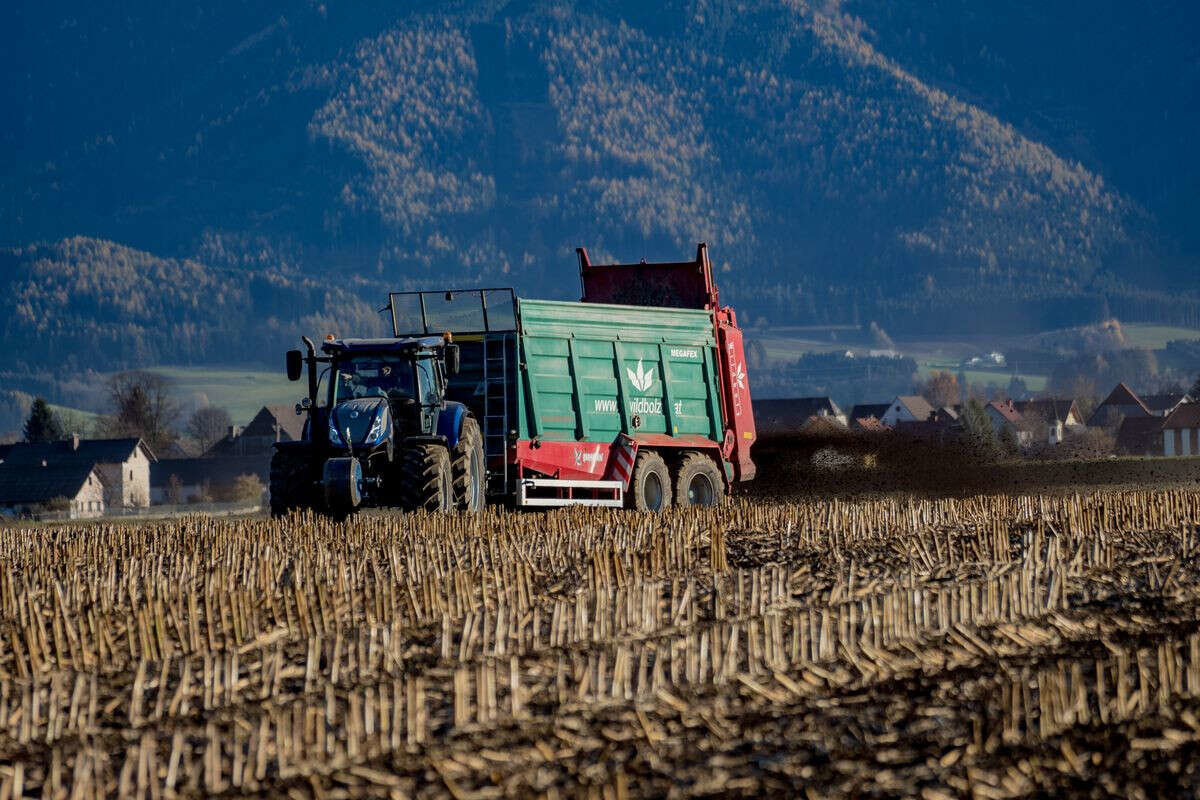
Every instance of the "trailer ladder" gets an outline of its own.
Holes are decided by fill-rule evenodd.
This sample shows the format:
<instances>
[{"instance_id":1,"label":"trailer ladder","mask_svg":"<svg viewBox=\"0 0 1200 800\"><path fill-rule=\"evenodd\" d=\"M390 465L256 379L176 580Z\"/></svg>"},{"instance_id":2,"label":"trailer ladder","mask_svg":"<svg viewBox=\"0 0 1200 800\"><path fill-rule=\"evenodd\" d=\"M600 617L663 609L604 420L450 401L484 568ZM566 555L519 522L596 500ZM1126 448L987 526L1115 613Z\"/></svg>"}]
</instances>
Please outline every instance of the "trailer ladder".
<instances>
[{"instance_id":1,"label":"trailer ladder","mask_svg":"<svg viewBox=\"0 0 1200 800\"><path fill-rule=\"evenodd\" d=\"M488 465L488 481L487 494L492 495L507 492L509 414L508 409L509 383L508 379L509 345L512 334L484 334L483 382L484 386L484 415L483 424L484 432L485 460Z\"/></svg>"}]
</instances>

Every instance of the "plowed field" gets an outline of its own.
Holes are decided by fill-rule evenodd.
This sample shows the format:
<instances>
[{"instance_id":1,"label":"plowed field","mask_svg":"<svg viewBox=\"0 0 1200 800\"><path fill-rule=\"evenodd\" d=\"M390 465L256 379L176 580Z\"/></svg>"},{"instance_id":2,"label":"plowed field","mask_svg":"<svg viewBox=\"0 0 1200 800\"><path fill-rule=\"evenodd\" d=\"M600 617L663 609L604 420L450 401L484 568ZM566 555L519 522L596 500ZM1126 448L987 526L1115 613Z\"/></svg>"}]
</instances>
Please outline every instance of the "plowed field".
<instances>
[{"instance_id":1,"label":"plowed field","mask_svg":"<svg viewBox=\"0 0 1200 800\"><path fill-rule=\"evenodd\" d=\"M593 795L599 797L771 794L1004 797L1069 793L1151 797L1200 791L1200 492L1177 491L800 503L735 503L709 512L677 511L660 516L578 511L527 516L493 511L478 517L368 516L340 525L302 515L284 521L188 519L151 524L0 528L0 798L122 796L469 797Z\"/></svg>"}]
</instances>

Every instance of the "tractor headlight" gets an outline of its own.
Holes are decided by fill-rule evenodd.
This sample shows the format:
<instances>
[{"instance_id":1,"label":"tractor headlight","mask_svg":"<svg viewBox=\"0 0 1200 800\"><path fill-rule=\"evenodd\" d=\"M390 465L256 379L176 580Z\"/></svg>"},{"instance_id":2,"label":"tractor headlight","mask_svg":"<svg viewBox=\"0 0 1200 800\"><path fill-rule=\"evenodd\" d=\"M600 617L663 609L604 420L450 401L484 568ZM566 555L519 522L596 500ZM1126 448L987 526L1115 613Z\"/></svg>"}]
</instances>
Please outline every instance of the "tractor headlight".
<instances>
[{"instance_id":1,"label":"tractor headlight","mask_svg":"<svg viewBox=\"0 0 1200 800\"><path fill-rule=\"evenodd\" d=\"M328 432L328 437L331 445L342 447L347 446L336 426L335 417L335 413L331 410L329 415Z\"/></svg>"},{"instance_id":2,"label":"tractor headlight","mask_svg":"<svg viewBox=\"0 0 1200 800\"><path fill-rule=\"evenodd\" d=\"M389 433L387 424L387 407L381 405L378 410L365 440L366 446L372 447L378 445Z\"/></svg>"}]
</instances>

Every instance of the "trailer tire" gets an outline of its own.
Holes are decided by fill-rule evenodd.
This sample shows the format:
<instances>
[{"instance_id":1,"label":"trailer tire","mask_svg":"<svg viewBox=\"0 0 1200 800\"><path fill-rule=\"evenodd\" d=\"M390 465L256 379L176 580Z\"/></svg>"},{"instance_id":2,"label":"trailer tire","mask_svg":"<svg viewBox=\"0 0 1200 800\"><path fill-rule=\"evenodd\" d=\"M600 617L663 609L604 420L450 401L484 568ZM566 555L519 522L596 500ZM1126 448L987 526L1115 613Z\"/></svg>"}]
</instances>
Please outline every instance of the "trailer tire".
<instances>
[{"instance_id":1,"label":"trailer tire","mask_svg":"<svg viewBox=\"0 0 1200 800\"><path fill-rule=\"evenodd\" d=\"M452 467L454 495L454 508L461 511L474 512L482 510L485 504L486 468L482 436L478 423L472 415L468 414L463 420L458 442L453 452Z\"/></svg>"},{"instance_id":2,"label":"trailer tire","mask_svg":"<svg viewBox=\"0 0 1200 800\"><path fill-rule=\"evenodd\" d=\"M660 512L672 505L672 488L669 471L665 462L659 454L651 450L644 450L638 454L626 499L627 507L639 511Z\"/></svg>"},{"instance_id":3,"label":"trailer tire","mask_svg":"<svg viewBox=\"0 0 1200 800\"><path fill-rule=\"evenodd\" d=\"M308 454L291 449L276 448L271 458L269 478L269 495L270 515L275 518L281 517L292 511L314 508L313 493L317 491L312 479Z\"/></svg>"},{"instance_id":4,"label":"trailer tire","mask_svg":"<svg viewBox=\"0 0 1200 800\"><path fill-rule=\"evenodd\" d=\"M703 453L693 451L685 454L679 464L676 474L674 489L675 502L680 507L709 507L719 505L725 493L725 480L713 458Z\"/></svg>"},{"instance_id":5,"label":"trailer tire","mask_svg":"<svg viewBox=\"0 0 1200 800\"><path fill-rule=\"evenodd\" d=\"M444 446L436 444L422 444L405 448L399 460L400 505L407 511L425 511L433 513L449 512L454 509L453 482L450 455Z\"/></svg>"}]
</instances>

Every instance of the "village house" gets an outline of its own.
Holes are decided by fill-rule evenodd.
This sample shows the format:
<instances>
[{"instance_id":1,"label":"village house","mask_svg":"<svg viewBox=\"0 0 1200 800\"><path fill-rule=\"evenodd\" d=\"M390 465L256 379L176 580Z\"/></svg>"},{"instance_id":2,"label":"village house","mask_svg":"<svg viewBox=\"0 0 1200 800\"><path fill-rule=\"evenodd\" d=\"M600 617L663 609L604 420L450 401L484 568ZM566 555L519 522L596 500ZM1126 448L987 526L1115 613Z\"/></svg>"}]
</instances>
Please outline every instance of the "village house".
<instances>
[{"instance_id":1,"label":"village house","mask_svg":"<svg viewBox=\"0 0 1200 800\"><path fill-rule=\"evenodd\" d=\"M263 407L244 428L233 427L224 438L215 443L204 455L208 457L222 457L271 456L275 442L299 441L302 437L306 416L296 415L295 406L273 406Z\"/></svg>"},{"instance_id":2,"label":"village house","mask_svg":"<svg viewBox=\"0 0 1200 800\"><path fill-rule=\"evenodd\" d=\"M1118 384L1094 411L1087 421L1087 427L1117 427L1123 419L1130 417L1143 417L1154 416L1144 402L1132 389L1122 382Z\"/></svg>"},{"instance_id":3,"label":"village house","mask_svg":"<svg viewBox=\"0 0 1200 800\"><path fill-rule=\"evenodd\" d=\"M1006 430L1010 432L1018 444L1026 447L1030 441L1030 432L1022 429L1023 418L1011 400L991 401L983 408L998 436L1003 434Z\"/></svg>"},{"instance_id":4,"label":"village house","mask_svg":"<svg viewBox=\"0 0 1200 800\"><path fill-rule=\"evenodd\" d=\"M893 429L901 422L925 422L934 419L936 415L935 409L924 397L916 395L897 396L879 418L882 423Z\"/></svg>"},{"instance_id":5,"label":"village house","mask_svg":"<svg viewBox=\"0 0 1200 800\"><path fill-rule=\"evenodd\" d=\"M1016 411L1027 423L1042 423L1046 425L1046 443L1055 447L1064 440L1067 433L1082 431L1085 425L1075 400L1071 399L1045 398L1032 400L1018 401L1012 403Z\"/></svg>"},{"instance_id":6,"label":"village house","mask_svg":"<svg viewBox=\"0 0 1200 800\"><path fill-rule=\"evenodd\" d=\"M1200 455L1200 403L1187 403L1178 406L1162 424L1163 454L1167 456L1183 456Z\"/></svg>"},{"instance_id":7,"label":"village house","mask_svg":"<svg viewBox=\"0 0 1200 800\"><path fill-rule=\"evenodd\" d=\"M813 418L827 418L844 427L847 423L846 415L829 396L785 399L754 399L753 404L755 424L758 434L780 434L801 432Z\"/></svg>"},{"instance_id":8,"label":"village house","mask_svg":"<svg viewBox=\"0 0 1200 800\"><path fill-rule=\"evenodd\" d=\"M0 465L0 514L20 516L47 513L59 513L69 519L82 519L102 516L106 508L104 485L95 468L85 463L75 463L59 466L37 465Z\"/></svg>"},{"instance_id":9,"label":"village house","mask_svg":"<svg viewBox=\"0 0 1200 800\"><path fill-rule=\"evenodd\" d=\"M18 443L0 446L0 466L18 468L54 468L65 467L94 469L104 486L104 502L107 509L147 507L150 503L150 465L156 458L140 438L103 439L82 439L76 435L66 440L44 443Z\"/></svg>"}]
</instances>

